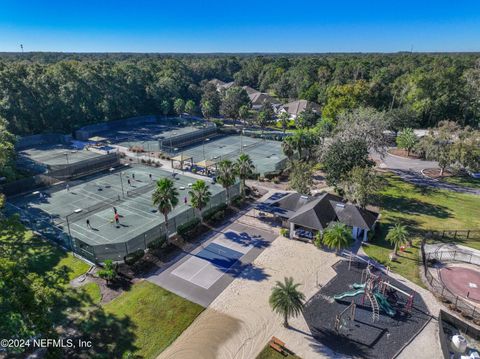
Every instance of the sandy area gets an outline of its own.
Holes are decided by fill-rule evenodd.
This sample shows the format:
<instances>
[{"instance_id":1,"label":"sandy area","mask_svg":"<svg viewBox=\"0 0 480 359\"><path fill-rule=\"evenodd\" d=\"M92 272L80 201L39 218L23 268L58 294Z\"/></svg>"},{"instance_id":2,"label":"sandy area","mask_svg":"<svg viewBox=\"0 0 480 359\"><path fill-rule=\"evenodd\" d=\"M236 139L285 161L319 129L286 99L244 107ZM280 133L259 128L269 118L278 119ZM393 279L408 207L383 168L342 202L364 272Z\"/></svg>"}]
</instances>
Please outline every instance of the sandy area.
<instances>
[{"instance_id":1,"label":"sandy area","mask_svg":"<svg viewBox=\"0 0 480 359\"><path fill-rule=\"evenodd\" d=\"M309 244L278 237L253 263L257 268L262 268L267 275L267 280L255 281L239 278L230 284L176 341L158 357L165 359L211 359L215 358L228 359L254 359L271 338L275 336L283 340L288 348L304 359L317 358L346 358L336 354L313 339L302 315L290 321L291 328L287 329L282 326L282 319L271 311L268 300L272 288L278 280L282 281L285 276L292 276L296 282L301 283L301 289L308 299L320 289L316 286L326 284L335 274L331 266L340 259L333 254L322 251ZM426 327L399 356L399 358L441 358L441 353L438 341L438 323L433 319ZM436 317L440 306L427 290L410 283L406 283L420 293ZM243 216L240 220L254 225L257 220L248 216ZM401 277L393 275L402 282L409 282Z\"/></svg>"},{"instance_id":2,"label":"sandy area","mask_svg":"<svg viewBox=\"0 0 480 359\"><path fill-rule=\"evenodd\" d=\"M240 279L235 280L167 350L158 358L197 358L201 359L222 358L243 358L248 359L255 358L271 337L275 335L286 342L287 346L304 359L319 357L318 346L309 336L309 329L301 316L291 321L292 330L283 329L281 318L271 311L268 301L271 289L277 280L282 280L286 276L290 276L302 284L301 289L309 298L317 291L316 280L317 274L319 283L326 283L335 274L330 266L339 259L335 255L318 250L311 245L279 237L254 261L254 265L264 269L269 279L259 282Z\"/></svg>"}]
</instances>

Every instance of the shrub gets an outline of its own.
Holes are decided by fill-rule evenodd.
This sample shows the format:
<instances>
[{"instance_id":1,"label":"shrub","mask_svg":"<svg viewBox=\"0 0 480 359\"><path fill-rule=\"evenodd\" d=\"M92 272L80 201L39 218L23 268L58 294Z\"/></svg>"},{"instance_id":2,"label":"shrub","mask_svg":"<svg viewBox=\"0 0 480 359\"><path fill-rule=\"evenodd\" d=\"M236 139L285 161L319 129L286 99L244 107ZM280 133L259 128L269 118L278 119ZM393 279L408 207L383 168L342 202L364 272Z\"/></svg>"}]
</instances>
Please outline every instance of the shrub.
<instances>
[{"instance_id":1,"label":"shrub","mask_svg":"<svg viewBox=\"0 0 480 359\"><path fill-rule=\"evenodd\" d=\"M228 207L227 206L225 203L221 203L223 204L218 205L207 210L203 213L203 217L205 221L207 221L209 220L213 217L215 213L219 211L224 210Z\"/></svg>"},{"instance_id":2,"label":"shrub","mask_svg":"<svg viewBox=\"0 0 480 359\"><path fill-rule=\"evenodd\" d=\"M223 219L225 216L225 212L224 210L220 210L216 212L215 212L210 219L210 220L214 221L218 221Z\"/></svg>"},{"instance_id":3,"label":"shrub","mask_svg":"<svg viewBox=\"0 0 480 359\"><path fill-rule=\"evenodd\" d=\"M280 230L280 234L284 237L288 237L289 235L289 230L285 228L281 228Z\"/></svg>"},{"instance_id":4,"label":"shrub","mask_svg":"<svg viewBox=\"0 0 480 359\"><path fill-rule=\"evenodd\" d=\"M158 238L149 243L147 246L148 249L159 249L161 248L167 243L166 236L164 236L159 238Z\"/></svg>"},{"instance_id":5,"label":"shrub","mask_svg":"<svg viewBox=\"0 0 480 359\"><path fill-rule=\"evenodd\" d=\"M144 250L140 249L139 249L135 251L127 254L124 259L124 260L126 264L131 266L132 265L139 261L144 255Z\"/></svg>"},{"instance_id":6,"label":"shrub","mask_svg":"<svg viewBox=\"0 0 480 359\"><path fill-rule=\"evenodd\" d=\"M236 196L238 197L235 197L232 201L233 204L238 207L242 205L243 203L243 198L242 200L241 196Z\"/></svg>"},{"instance_id":7,"label":"shrub","mask_svg":"<svg viewBox=\"0 0 480 359\"><path fill-rule=\"evenodd\" d=\"M197 218L195 218L185 223L178 226L177 228L177 232L179 235L183 235L192 230L200 223L200 220Z\"/></svg>"},{"instance_id":8,"label":"shrub","mask_svg":"<svg viewBox=\"0 0 480 359\"><path fill-rule=\"evenodd\" d=\"M313 242L314 244L317 248L321 248L323 245L323 234L321 232L317 232L317 234L316 234Z\"/></svg>"}]
</instances>

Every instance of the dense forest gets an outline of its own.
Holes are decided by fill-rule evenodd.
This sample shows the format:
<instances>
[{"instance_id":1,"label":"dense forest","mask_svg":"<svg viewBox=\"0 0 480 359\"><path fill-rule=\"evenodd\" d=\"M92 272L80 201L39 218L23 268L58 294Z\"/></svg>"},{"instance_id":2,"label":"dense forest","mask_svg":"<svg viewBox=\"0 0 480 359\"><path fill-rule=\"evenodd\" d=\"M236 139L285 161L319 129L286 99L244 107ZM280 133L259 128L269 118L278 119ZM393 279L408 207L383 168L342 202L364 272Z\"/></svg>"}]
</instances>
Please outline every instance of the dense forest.
<instances>
[{"instance_id":1,"label":"dense forest","mask_svg":"<svg viewBox=\"0 0 480 359\"><path fill-rule=\"evenodd\" d=\"M424 54L406 53L392 54L256 55L214 54L210 55L108 54L70 54L42 53L0 54L0 117L7 121L9 131L18 135L57 131L66 132L85 124L147 114L169 114L175 111L175 101L181 99L200 114L204 99L207 80L217 78L226 81L235 80L238 85L248 85L261 91L268 92L283 100L304 99L316 102L322 106L322 116L335 121L340 113L359 107L372 107L378 110L415 118L414 127L431 127L446 119L462 125L478 126L480 109L480 54Z\"/></svg>"}]
</instances>

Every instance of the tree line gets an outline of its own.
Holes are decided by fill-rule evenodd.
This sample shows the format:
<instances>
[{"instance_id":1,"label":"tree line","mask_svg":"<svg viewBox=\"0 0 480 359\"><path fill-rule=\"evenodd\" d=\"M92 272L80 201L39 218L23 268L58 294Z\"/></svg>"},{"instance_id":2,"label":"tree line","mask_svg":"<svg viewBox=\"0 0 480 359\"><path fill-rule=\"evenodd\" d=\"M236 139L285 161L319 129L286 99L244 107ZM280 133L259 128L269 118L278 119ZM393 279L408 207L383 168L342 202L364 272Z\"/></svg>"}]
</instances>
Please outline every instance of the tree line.
<instances>
[{"instance_id":1,"label":"tree line","mask_svg":"<svg viewBox=\"0 0 480 359\"><path fill-rule=\"evenodd\" d=\"M322 117L335 122L343 112L359 107L371 107L380 111L386 111L401 121L408 120L409 127L431 127L444 120L450 120L462 125L477 126L480 103L480 63L478 54L353 54L253 56L229 55L186 55L166 56L147 54L31 54L0 54L0 116L8 122L8 130L18 135L57 131L68 132L82 125L146 114L172 114L182 110L213 116L221 114L227 117L244 117L249 114L243 106L248 105L244 93L236 88L218 99L206 85L208 80L216 78L226 81L235 81L238 86L246 85L271 94L285 101L289 99L304 99L318 103L322 108ZM265 112L258 121L268 121L270 114Z\"/></svg>"}]
</instances>

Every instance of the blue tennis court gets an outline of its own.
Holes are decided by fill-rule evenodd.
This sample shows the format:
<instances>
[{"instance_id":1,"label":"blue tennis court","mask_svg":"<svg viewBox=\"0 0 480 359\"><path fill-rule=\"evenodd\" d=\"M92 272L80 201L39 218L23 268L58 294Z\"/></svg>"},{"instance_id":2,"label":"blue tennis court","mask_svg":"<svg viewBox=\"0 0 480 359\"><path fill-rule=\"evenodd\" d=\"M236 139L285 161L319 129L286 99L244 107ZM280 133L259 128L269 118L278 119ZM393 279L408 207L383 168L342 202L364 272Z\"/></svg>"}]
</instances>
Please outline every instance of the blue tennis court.
<instances>
[{"instance_id":1,"label":"blue tennis court","mask_svg":"<svg viewBox=\"0 0 480 359\"><path fill-rule=\"evenodd\" d=\"M191 257L173 271L172 274L203 288L207 289L212 285L226 272L245 254L254 246L256 242L253 238L247 243L239 241L238 238L243 238L241 233L232 231L228 231L217 238L197 253L191 255Z\"/></svg>"},{"instance_id":2,"label":"blue tennis court","mask_svg":"<svg viewBox=\"0 0 480 359\"><path fill-rule=\"evenodd\" d=\"M244 254L234 250L223 246L216 243L210 243L207 247L194 256L210 261L214 265L220 268L228 269L240 258L244 255Z\"/></svg>"}]
</instances>

